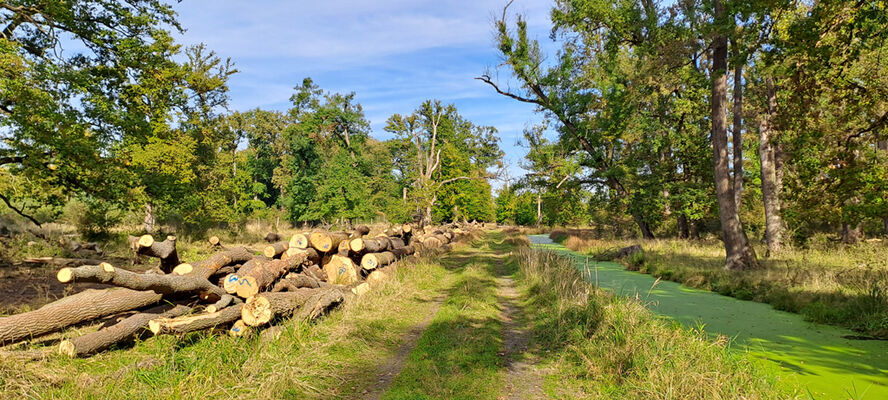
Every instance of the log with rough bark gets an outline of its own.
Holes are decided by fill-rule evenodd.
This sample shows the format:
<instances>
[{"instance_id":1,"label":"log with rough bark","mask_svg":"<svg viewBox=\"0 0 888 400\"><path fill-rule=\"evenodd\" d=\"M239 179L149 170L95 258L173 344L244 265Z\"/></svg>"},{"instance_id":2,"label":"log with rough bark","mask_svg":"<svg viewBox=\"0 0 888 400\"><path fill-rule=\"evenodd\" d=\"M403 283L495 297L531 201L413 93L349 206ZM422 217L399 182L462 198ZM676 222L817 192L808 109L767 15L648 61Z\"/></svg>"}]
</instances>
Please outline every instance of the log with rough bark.
<instances>
[{"instance_id":1,"label":"log with rough bark","mask_svg":"<svg viewBox=\"0 0 888 400\"><path fill-rule=\"evenodd\" d=\"M370 291L371 287L370 286L367 282L362 282L356 286L351 289L352 293L358 296L362 296Z\"/></svg>"},{"instance_id":2,"label":"log with rough bark","mask_svg":"<svg viewBox=\"0 0 888 400\"><path fill-rule=\"evenodd\" d=\"M396 260L396 256L391 252L385 251L387 252L375 253L368 253L363 256L361 260L361 267L367 270L371 270L385 266L390 264Z\"/></svg>"},{"instance_id":3,"label":"log with rough bark","mask_svg":"<svg viewBox=\"0 0 888 400\"><path fill-rule=\"evenodd\" d=\"M352 239L350 242L350 249L356 253L367 253L380 252L389 249L392 243L388 237L377 237L372 239L360 238Z\"/></svg>"},{"instance_id":4,"label":"log with rough bark","mask_svg":"<svg viewBox=\"0 0 888 400\"><path fill-rule=\"evenodd\" d=\"M233 305L212 313L204 313L178 317L174 318L159 318L151 320L148 324L149 328L155 335L166 334L184 334L189 332L211 328L236 321L241 316L241 310L244 305L243 303Z\"/></svg>"},{"instance_id":5,"label":"log with rough bark","mask_svg":"<svg viewBox=\"0 0 888 400\"><path fill-rule=\"evenodd\" d=\"M264 239L266 242L270 243L274 243L283 240L283 238L280 234L272 232L269 232Z\"/></svg>"},{"instance_id":6,"label":"log with rough bark","mask_svg":"<svg viewBox=\"0 0 888 400\"><path fill-rule=\"evenodd\" d=\"M246 262L252 259L254 255L250 250L242 247L238 247L214 254L204 260L188 263L180 264L173 269L173 274L178 275L190 275L200 277L208 278L221 268L229 265Z\"/></svg>"},{"instance_id":7,"label":"log with rough bark","mask_svg":"<svg viewBox=\"0 0 888 400\"><path fill-rule=\"evenodd\" d=\"M189 306L179 305L174 306L164 305L150 310L132 315L112 325L91 333L60 342L58 350L60 354L76 357L81 357L97 353L107 349L117 344L130 342L136 338L142 333L147 331L148 322L153 319L160 318L171 318L183 315L191 310Z\"/></svg>"},{"instance_id":8,"label":"log with rough bark","mask_svg":"<svg viewBox=\"0 0 888 400\"><path fill-rule=\"evenodd\" d=\"M393 249L405 247L405 243L404 240L398 237L389 237L388 239L390 243L390 249Z\"/></svg>"},{"instance_id":9,"label":"log with rough bark","mask_svg":"<svg viewBox=\"0 0 888 400\"><path fill-rule=\"evenodd\" d=\"M352 230L351 235L352 238L358 238L366 235L369 234L370 230L369 226L363 225L359 225Z\"/></svg>"},{"instance_id":10,"label":"log with rough bark","mask_svg":"<svg viewBox=\"0 0 888 400\"><path fill-rule=\"evenodd\" d=\"M395 255L396 258L398 259L414 254L415 251L413 246L407 245L408 246L399 247L391 249L390 252Z\"/></svg>"},{"instance_id":11,"label":"log with rough bark","mask_svg":"<svg viewBox=\"0 0 888 400\"><path fill-rule=\"evenodd\" d=\"M338 248L339 243L344 240L348 240L349 234L342 232L330 232L316 231L311 234L309 238L312 247L319 252L329 252L334 249Z\"/></svg>"},{"instance_id":12,"label":"log with rough bark","mask_svg":"<svg viewBox=\"0 0 888 400\"><path fill-rule=\"evenodd\" d=\"M160 268L163 272L168 273L172 272L175 267L180 264L175 244L176 240L176 236L169 236L162 242L155 241L151 235L144 235L138 238L136 253L142 255L158 258L161 260Z\"/></svg>"},{"instance_id":13,"label":"log with rough bark","mask_svg":"<svg viewBox=\"0 0 888 400\"><path fill-rule=\"evenodd\" d=\"M289 242L289 246L292 248L305 249L310 247L309 234L307 233L296 233L290 238Z\"/></svg>"},{"instance_id":14,"label":"log with rough bark","mask_svg":"<svg viewBox=\"0 0 888 400\"><path fill-rule=\"evenodd\" d=\"M341 256L348 256L348 255L351 251L350 244L350 240L344 240L339 243L337 251L337 254Z\"/></svg>"},{"instance_id":15,"label":"log with rough bark","mask_svg":"<svg viewBox=\"0 0 888 400\"><path fill-rule=\"evenodd\" d=\"M61 299L33 311L0 318L0 345L4 345L30 337L56 331L75 324L146 306L157 302L161 299L161 295L152 291L138 291L120 288L97 290L91 289Z\"/></svg>"},{"instance_id":16,"label":"log with rough bark","mask_svg":"<svg viewBox=\"0 0 888 400\"><path fill-rule=\"evenodd\" d=\"M370 272L365 281L367 283L371 286L376 286L381 285L384 281L388 279L388 275L382 270L377 269Z\"/></svg>"},{"instance_id":17,"label":"log with rough bark","mask_svg":"<svg viewBox=\"0 0 888 400\"><path fill-rule=\"evenodd\" d=\"M356 282L360 279L360 267L356 265L350 258L338 255L334 255L328 263L324 264L323 269L327 277L327 282L335 284L350 285Z\"/></svg>"},{"instance_id":18,"label":"log with rough bark","mask_svg":"<svg viewBox=\"0 0 888 400\"><path fill-rule=\"evenodd\" d=\"M308 253L304 252L285 259L273 260L262 263L257 263L256 266L246 273L239 274L238 285L236 291L237 295L243 298L248 298L271 286L276 280L288 271L304 265L308 262Z\"/></svg>"},{"instance_id":19,"label":"log with rough bark","mask_svg":"<svg viewBox=\"0 0 888 400\"><path fill-rule=\"evenodd\" d=\"M298 318L314 318L344 299L342 289L335 287L313 289L303 288L288 292L264 293L251 297L241 310L241 317L248 326L261 326L276 318L286 317L296 313Z\"/></svg>"},{"instance_id":20,"label":"log with rough bark","mask_svg":"<svg viewBox=\"0 0 888 400\"><path fill-rule=\"evenodd\" d=\"M319 280L319 281L326 282L327 277L323 270L317 265L313 264L308 266L303 269L303 273L304 273Z\"/></svg>"},{"instance_id":21,"label":"log with rough bark","mask_svg":"<svg viewBox=\"0 0 888 400\"><path fill-rule=\"evenodd\" d=\"M263 255L260 255L252 258L242 265L240 269L236 272L228 275L224 278L222 289L229 294L234 294L237 292L237 288L239 284L239 277L244 274L248 273L259 264L264 263L270 260Z\"/></svg>"},{"instance_id":22,"label":"log with rough bark","mask_svg":"<svg viewBox=\"0 0 888 400\"><path fill-rule=\"evenodd\" d=\"M213 284L205 278L194 276L178 275L142 274L116 268L106 262L98 265L83 266L74 268L61 268L57 274L58 280L63 283L70 283L76 281L108 284L140 291L150 290L160 294L167 294L197 292L201 292L204 299L210 298L207 294L211 294L220 298L226 294L224 290Z\"/></svg>"},{"instance_id":23,"label":"log with rough bark","mask_svg":"<svg viewBox=\"0 0 888 400\"><path fill-rule=\"evenodd\" d=\"M301 288L318 288L325 284L328 284L306 273L290 273L276 283L271 290L272 292L291 291Z\"/></svg>"},{"instance_id":24,"label":"log with rough bark","mask_svg":"<svg viewBox=\"0 0 888 400\"><path fill-rule=\"evenodd\" d=\"M285 241L281 241L273 243L267 246L263 249L263 255L269 258L274 258L279 256L289 249L289 242Z\"/></svg>"},{"instance_id":25,"label":"log with rough bark","mask_svg":"<svg viewBox=\"0 0 888 400\"><path fill-rule=\"evenodd\" d=\"M321 262L321 258L317 251L313 249L309 248L305 249L293 248L289 248L281 257L281 259L287 259L291 257L301 257L302 254L305 254L306 260L313 264L318 264Z\"/></svg>"}]
</instances>

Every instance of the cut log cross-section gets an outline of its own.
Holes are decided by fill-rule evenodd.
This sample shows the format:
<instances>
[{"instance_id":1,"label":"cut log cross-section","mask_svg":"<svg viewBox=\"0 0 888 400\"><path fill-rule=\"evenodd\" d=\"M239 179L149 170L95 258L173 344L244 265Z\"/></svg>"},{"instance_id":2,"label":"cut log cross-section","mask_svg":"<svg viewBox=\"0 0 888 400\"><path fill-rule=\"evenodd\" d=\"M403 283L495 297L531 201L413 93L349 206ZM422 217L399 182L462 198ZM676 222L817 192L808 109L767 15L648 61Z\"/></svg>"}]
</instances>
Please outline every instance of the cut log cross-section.
<instances>
[{"instance_id":1,"label":"cut log cross-section","mask_svg":"<svg viewBox=\"0 0 888 400\"><path fill-rule=\"evenodd\" d=\"M340 242L344 240L348 240L349 236L347 233L341 232L322 232L313 232L309 238L311 246L319 252L329 252L334 249L337 249Z\"/></svg>"},{"instance_id":2,"label":"cut log cross-section","mask_svg":"<svg viewBox=\"0 0 888 400\"><path fill-rule=\"evenodd\" d=\"M152 291L140 291L118 288L100 290L90 289L61 299L33 311L0 318L0 345L4 345L30 337L56 331L71 325L146 306L157 302L161 299L161 295Z\"/></svg>"},{"instance_id":3,"label":"cut log cross-section","mask_svg":"<svg viewBox=\"0 0 888 400\"><path fill-rule=\"evenodd\" d=\"M369 253L364 255L361 260L361 264L362 268L367 270L371 270L385 266L390 264L396 260L396 256L391 252L382 252L380 253Z\"/></svg>"},{"instance_id":4,"label":"cut log cross-section","mask_svg":"<svg viewBox=\"0 0 888 400\"><path fill-rule=\"evenodd\" d=\"M208 243L213 247L221 247L221 241L219 237L217 236L210 236L208 240Z\"/></svg>"},{"instance_id":5,"label":"cut log cross-section","mask_svg":"<svg viewBox=\"0 0 888 400\"><path fill-rule=\"evenodd\" d=\"M240 247L213 254L213 255L203 260L190 263L186 263L180 264L173 269L173 274L178 275L190 275L199 277L208 278L221 268L233 264L246 262L252 259L254 256L252 252L245 248Z\"/></svg>"},{"instance_id":6,"label":"cut log cross-section","mask_svg":"<svg viewBox=\"0 0 888 400\"><path fill-rule=\"evenodd\" d=\"M211 293L217 300L226 294L222 289L203 278L194 276L180 275L142 274L116 268L106 262L99 265L85 266L73 268L62 268L57 274L58 280L63 283L70 283L76 281L111 284L117 286L140 291L149 290L161 294L201 292L204 299L209 299Z\"/></svg>"},{"instance_id":7,"label":"cut log cross-section","mask_svg":"<svg viewBox=\"0 0 888 400\"><path fill-rule=\"evenodd\" d=\"M327 282L335 284L350 285L358 281L360 277L360 267L356 266L350 258L338 255L334 255L328 263L324 264L323 269L327 277Z\"/></svg>"},{"instance_id":8,"label":"cut log cross-section","mask_svg":"<svg viewBox=\"0 0 888 400\"><path fill-rule=\"evenodd\" d=\"M172 306L164 305L148 311L132 315L110 326L88 334L60 342L59 347L59 353L73 357L81 357L100 352L120 343L129 342L138 337L140 333L146 332L150 320L158 318L171 318L183 315L192 309L183 305Z\"/></svg>"},{"instance_id":9,"label":"cut log cross-section","mask_svg":"<svg viewBox=\"0 0 888 400\"><path fill-rule=\"evenodd\" d=\"M276 318L286 317L295 314L297 318L313 319L331 307L344 299L343 291L337 287L331 287L326 288L312 289L303 288L288 292L264 293L250 298L242 309L241 318L247 326L261 326Z\"/></svg>"},{"instance_id":10,"label":"cut log cross-section","mask_svg":"<svg viewBox=\"0 0 888 400\"><path fill-rule=\"evenodd\" d=\"M240 274L236 291L237 295L243 298L248 298L271 286L275 280L284 275L286 272L302 265L307 261L307 253L302 253L285 259L273 260L258 264L245 274Z\"/></svg>"},{"instance_id":11,"label":"cut log cross-section","mask_svg":"<svg viewBox=\"0 0 888 400\"><path fill-rule=\"evenodd\" d=\"M274 258L279 256L289 249L289 242L285 241L281 241L273 243L267 246L263 249L263 255L269 258Z\"/></svg>"},{"instance_id":12,"label":"cut log cross-section","mask_svg":"<svg viewBox=\"0 0 888 400\"><path fill-rule=\"evenodd\" d=\"M270 260L264 256L260 255L252 258L242 265L240 269L236 273L232 273L226 276L223 280L223 290L229 294L236 294L240 276L248 273L259 264L264 263Z\"/></svg>"},{"instance_id":13,"label":"cut log cross-section","mask_svg":"<svg viewBox=\"0 0 888 400\"><path fill-rule=\"evenodd\" d=\"M292 248L302 249L306 249L310 247L309 234L305 233L296 233L290 238L289 242L289 246Z\"/></svg>"},{"instance_id":14,"label":"cut log cross-section","mask_svg":"<svg viewBox=\"0 0 888 400\"><path fill-rule=\"evenodd\" d=\"M138 238L136 253L142 255L159 258L161 262L160 267L163 272L168 273L172 272L175 267L180 264L176 248L176 236L169 236L162 242L155 241L151 235L144 235Z\"/></svg>"}]
</instances>

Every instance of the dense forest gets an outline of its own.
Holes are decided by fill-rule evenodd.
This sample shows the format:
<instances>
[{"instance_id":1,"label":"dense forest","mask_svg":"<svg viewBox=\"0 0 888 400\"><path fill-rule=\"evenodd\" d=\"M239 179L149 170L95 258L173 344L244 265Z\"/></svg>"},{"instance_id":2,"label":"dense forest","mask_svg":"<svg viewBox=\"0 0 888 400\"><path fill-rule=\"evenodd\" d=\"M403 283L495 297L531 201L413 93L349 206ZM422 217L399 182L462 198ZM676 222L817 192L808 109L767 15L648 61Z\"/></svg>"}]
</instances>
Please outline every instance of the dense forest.
<instances>
[{"instance_id":1,"label":"dense forest","mask_svg":"<svg viewBox=\"0 0 888 400\"><path fill-rule=\"evenodd\" d=\"M296 86L287 111L255 109L245 112L229 111L228 79L238 72L232 60L219 57L204 45L183 46L172 41L172 33L182 31L173 9L164 2L151 0L122 2L103 1L2 2L2 73L0 77L0 119L3 141L0 147L0 197L9 209L36 224L62 219L77 226L84 234L101 234L118 223L141 224L151 233L159 223L195 233L210 227L236 224L255 218L326 224L341 220L406 222L415 218L424 221L494 220L489 171L501 157L496 129L475 124L460 115L454 106L430 99L402 115L391 115L384 130L395 138L381 142L370 136L370 125L353 93L328 93L307 78Z\"/></svg>"},{"instance_id":2,"label":"dense forest","mask_svg":"<svg viewBox=\"0 0 888 400\"><path fill-rule=\"evenodd\" d=\"M513 222L595 226L603 235L696 238L704 232L719 234L726 244L728 269L753 267L758 263L748 237L765 239L770 253L788 244L803 245L814 236L826 234L851 244L868 235L888 235L888 62L884 61L888 31L888 15L884 1L679 2L559 0L552 10L552 37L560 47L557 54L543 55L539 43L528 36L526 20L521 16L512 24L507 6L496 26L498 50L504 61L500 67L520 84L510 90L489 73L478 78L504 96L536 105L547 121L525 132L529 153L523 166L531 172L499 196L499 220Z\"/></svg>"},{"instance_id":3,"label":"dense forest","mask_svg":"<svg viewBox=\"0 0 888 400\"><path fill-rule=\"evenodd\" d=\"M509 80L500 82L492 69L477 79L504 96L535 105L545 121L526 130L522 143L529 151L521 165L528 173L516 182L493 183L503 168L497 128L473 124L448 103L431 99L385 121L386 141L375 139L355 93L328 93L308 78L294 87L289 110L230 111L227 81L238 68L205 46L176 44L172 34L182 30L172 6L157 0L96 1L2 3L0 103L3 142L0 147L0 197L11 212L36 224L62 219L88 234L102 234L117 223L140 224L150 233L158 223L192 232L259 219L309 223L383 220L395 222L496 221L509 224L593 226L601 235L694 238L710 233L725 239L730 269L757 265L749 240L766 239L769 253L788 245L804 245L814 236L829 235L847 243L888 232L888 64L882 61L888 17L883 1L745 2L556 1L551 16L556 54L543 54L521 15L515 20L507 5L495 26L496 49Z\"/></svg>"}]
</instances>

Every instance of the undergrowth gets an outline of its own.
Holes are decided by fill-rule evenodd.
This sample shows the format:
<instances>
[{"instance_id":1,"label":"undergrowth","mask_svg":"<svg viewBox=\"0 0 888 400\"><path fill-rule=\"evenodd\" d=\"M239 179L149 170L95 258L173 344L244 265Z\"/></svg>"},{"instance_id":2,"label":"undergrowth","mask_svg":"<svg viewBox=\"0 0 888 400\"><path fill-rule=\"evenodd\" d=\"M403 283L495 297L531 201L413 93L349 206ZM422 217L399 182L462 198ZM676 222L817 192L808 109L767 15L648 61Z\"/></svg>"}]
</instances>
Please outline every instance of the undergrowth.
<instances>
[{"instance_id":1,"label":"undergrowth","mask_svg":"<svg viewBox=\"0 0 888 400\"><path fill-rule=\"evenodd\" d=\"M658 240L641 241L607 241L560 232L553 239L560 239L566 247L601 260L609 260L619 248L640 243L645 252L618 260L629 269L650 274L657 277L744 300L750 300L770 304L776 309L802 314L808 321L843 326L879 338L888 338L888 246L882 243L864 243L848 247L837 246L803 249L787 249L768 258L760 257L761 268L747 271L728 271L724 269L724 247L719 241ZM759 254L764 254L764 249L757 249Z\"/></svg>"},{"instance_id":2,"label":"undergrowth","mask_svg":"<svg viewBox=\"0 0 888 400\"><path fill-rule=\"evenodd\" d=\"M722 337L714 341L704 331L684 328L677 323L659 319L637 302L598 290L584 281L583 277L568 258L547 251L524 249L520 251L518 279L527 297L526 307L536 339L542 346L553 372L547 379L545 390L554 398L663 399L752 399L793 398L792 394L782 392L772 371L760 362L740 353L727 350L728 340Z\"/></svg>"}]
</instances>

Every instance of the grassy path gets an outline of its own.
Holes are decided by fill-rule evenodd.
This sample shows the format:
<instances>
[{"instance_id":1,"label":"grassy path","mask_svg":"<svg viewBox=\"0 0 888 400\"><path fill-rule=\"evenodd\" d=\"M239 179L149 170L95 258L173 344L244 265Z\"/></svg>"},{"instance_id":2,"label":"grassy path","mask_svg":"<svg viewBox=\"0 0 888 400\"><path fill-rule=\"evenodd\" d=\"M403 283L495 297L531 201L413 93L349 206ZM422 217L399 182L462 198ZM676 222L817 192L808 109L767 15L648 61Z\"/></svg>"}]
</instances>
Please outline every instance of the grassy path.
<instances>
[{"instance_id":1,"label":"grassy path","mask_svg":"<svg viewBox=\"0 0 888 400\"><path fill-rule=\"evenodd\" d=\"M688 326L704 326L707 332L732 337L737 348L777 364L786 374L795 376L800 384L808 389L810 397L817 399L888 399L888 343L881 341L863 341L845 338L855 336L854 332L836 327L807 323L799 315L778 311L765 304L739 300L710 292L688 288L673 282L658 280L651 276L626 270L617 263L589 263L589 279L619 294L640 298L656 313L670 317ZM535 242L555 250L569 252L563 246L550 244L548 237L540 235L530 238ZM578 257L578 268L585 268L585 262Z\"/></svg>"}]
</instances>

